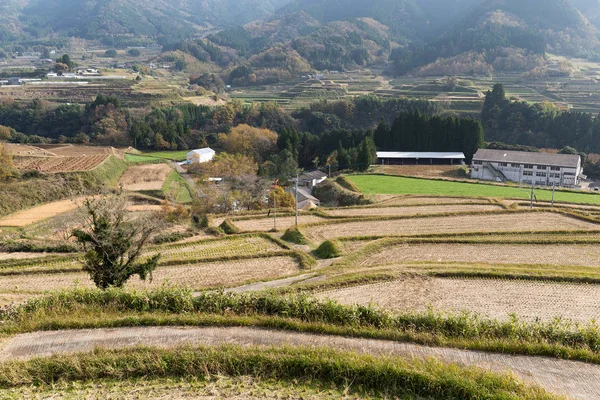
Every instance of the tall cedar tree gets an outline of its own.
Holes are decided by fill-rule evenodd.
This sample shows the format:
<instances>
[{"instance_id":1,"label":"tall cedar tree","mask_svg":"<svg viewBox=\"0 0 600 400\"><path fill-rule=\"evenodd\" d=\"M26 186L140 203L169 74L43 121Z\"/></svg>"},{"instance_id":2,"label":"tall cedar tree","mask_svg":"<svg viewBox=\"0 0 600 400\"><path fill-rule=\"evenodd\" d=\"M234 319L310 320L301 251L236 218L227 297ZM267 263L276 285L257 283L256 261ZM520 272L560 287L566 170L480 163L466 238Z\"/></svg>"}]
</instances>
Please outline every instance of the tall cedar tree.
<instances>
[{"instance_id":1,"label":"tall cedar tree","mask_svg":"<svg viewBox=\"0 0 600 400\"><path fill-rule=\"evenodd\" d=\"M105 289L112 287L122 287L132 275L138 275L143 281L152 274L160 258L160 253L138 262L143 249L151 235L159 229L159 220L155 218L147 218L132 220L127 218L126 206L127 202L124 197L104 197L97 199L87 199L82 206L85 213L83 228L74 230L72 234L86 251L83 270L88 272L98 288Z\"/></svg>"}]
</instances>

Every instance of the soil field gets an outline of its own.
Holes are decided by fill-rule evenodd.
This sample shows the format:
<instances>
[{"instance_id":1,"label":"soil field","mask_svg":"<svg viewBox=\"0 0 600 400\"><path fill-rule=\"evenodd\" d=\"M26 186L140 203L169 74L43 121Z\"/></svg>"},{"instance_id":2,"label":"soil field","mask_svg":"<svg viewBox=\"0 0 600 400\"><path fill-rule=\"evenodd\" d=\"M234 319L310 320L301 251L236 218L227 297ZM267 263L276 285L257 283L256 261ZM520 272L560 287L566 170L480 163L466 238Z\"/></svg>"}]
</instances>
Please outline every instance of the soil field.
<instances>
[{"instance_id":1,"label":"soil field","mask_svg":"<svg viewBox=\"0 0 600 400\"><path fill-rule=\"evenodd\" d=\"M124 190L133 191L156 190L161 190L168 175L172 170L170 166L166 164L150 164L148 165L134 166L128 169L119 181L119 185L123 187Z\"/></svg>"},{"instance_id":2,"label":"soil field","mask_svg":"<svg viewBox=\"0 0 600 400\"><path fill-rule=\"evenodd\" d=\"M600 230L600 225L558 214L537 212L536 213L494 214L402 219L396 220L386 220L351 222L322 225L304 228L308 237L317 243L333 238L363 236L412 235L425 234L460 233L477 232L499 232L577 230Z\"/></svg>"},{"instance_id":3,"label":"soil field","mask_svg":"<svg viewBox=\"0 0 600 400\"><path fill-rule=\"evenodd\" d=\"M39 147L43 149L52 153L57 156L69 157L78 156L107 155L119 155L119 153L114 147L92 146L73 145L68 144L64 145L40 145Z\"/></svg>"},{"instance_id":4,"label":"soil field","mask_svg":"<svg viewBox=\"0 0 600 400\"><path fill-rule=\"evenodd\" d=\"M560 245L556 244L542 245L515 245L493 244L404 244L387 248L376 254L369 255L366 259L362 260L359 265L364 266L369 266L393 263L415 261L458 262L505 264L536 264L574 266L589 266L600 267L600 255L598 251L598 245Z\"/></svg>"},{"instance_id":5,"label":"soil field","mask_svg":"<svg viewBox=\"0 0 600 400\"><path fill-rule=\"evenodd\" d=\"M449 213L498 211L504 209L499 205L479 205L457 204L455 205L439 205L421 206L399 207L364 208L330 209L323 210L329 215L334 216L352 217L355 216L392 216L415 215L440 214Z\"/></svg>"},{"instance_id":6,"label":"soil field","mask_svg":"<svg viewBox=\"0 0 600 400\"><path fill-rule=\"evenodd\" d=\"M330 298L345 304L367 304L372 303L389 310L404 312L413 311L424 311L431 306L434 310L454 312L468 311L492 318L506 320L512 312L522 319L530 321L538 320L549 321L557 317L585 323L600 318L600 285L594 285L530 281L435 278L417 277L391 282L359 286L321 293L319 298Z\"/></svg>"},{"instance_id":7,"label":"soil field","mask_svg":"<svg viewBox=\"0 0 600 400\"><path fill-rule=\"evenodd\" d=\"M490 201L486 199L468 198L442 197L427 197L417 196L395 195L387 195L384 194L380 195L373 195L372 197L378 205L392 206L399 205L397 206L412 205L425 205L432 204L436 205L445 204L475 204L490 203Z\"/></svg>"},{"instance_id":8,"label":"soil field","mask_svg":"<svg viewBox=\"0 0 600 400\"><path fill-rule=\"evenodd\" d=\"M57 155L49 151L33 146L18 144L7 143L3 143L3 145L9 153L13 155L13 157L53 157Z\"/></svg>"},{"instance_id":9,"label":"soil field","mask_svg":"<svg viewBox=\"0 0 600 400\"><path fill-rule=\"evenodd\" d=\"M14 162L17 169L21 171L36 170L47 173L70 172L90 171L96 168L106 161L110 155L103 155L77 156L69 157L38 157L16 158Z\"/></svg>"},{"instance_id":10,"label":"soil field","mask_svg":"<svg viewBox=\"0 0 600 400\"><path fill-rule=\"evenodd\" d=\"M299 272L299 266L296 260L290 257L277 257L242 260L219 261L171 267L160 267L155 270L152 281L141 282L137 277L130 280L126 286L138 288L157 288L165 284L189 287L195 290L225 286L237 286L251 281L266 280L289 276ZM39 294L47 291L80 287L94 287L88 274L83 272L74 272L72 273L5 276L0 279L0 292L18 294Z\"/></svg>"},{"instance_id":11,"label":"soil field","mask_svg":"<svg viewBox=\"0 0 600 400\"><path fill-rule=\"evenodd\" d=\"M432 178L441 178L445 177L449 178L453 178L457 176L457 171L462 167L459 165L386 165L379 168L379 171L387 175L395 175L419 177Z\"/></svg>"},{"instance_id":12,"label":"soil field","mask_svg":"<svg viewBox=\"0 0 600 400\"><path fill-rule=\"evenodd\" d=\"M13 214L0 218L0 226L9 227L23 227L58 215L64 213L75 210L78 206L78 202L82 201L84 198L76 199L63 200L49 203L29 209L17 212Z\"/></svg>"},{"instance_id":13,"label":"soil field","mask_svg":"<svg viewBox=\"0 0 600 400\"><path fill-rule=\"evenodd\" d=\"M261 218L245 220L232 220L233 224L238 227L241 231L250 232L254 232L258 231L267 232L273 229L274 225L274 221L272 217L270 218ZM277 230L286 230L295 224L295 217L277 217ZM299 216L299 224L304 224L324 221L326 219L310 215L308 216ZM218 226L223 220L214 220L214 224Z\"/></svg>"}]
</instances>

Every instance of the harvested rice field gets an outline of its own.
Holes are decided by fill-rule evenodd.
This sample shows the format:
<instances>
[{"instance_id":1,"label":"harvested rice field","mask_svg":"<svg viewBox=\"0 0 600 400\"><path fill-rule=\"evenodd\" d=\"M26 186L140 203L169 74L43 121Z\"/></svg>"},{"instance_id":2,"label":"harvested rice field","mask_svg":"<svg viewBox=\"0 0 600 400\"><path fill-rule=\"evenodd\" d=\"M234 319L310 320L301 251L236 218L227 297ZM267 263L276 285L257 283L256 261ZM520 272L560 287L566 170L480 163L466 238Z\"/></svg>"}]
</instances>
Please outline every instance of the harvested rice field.
<instances>
[{"instance_id":1,"label":"harvested rice field","mask_svg":"<svg viewBox=\"0 0 600 400\"><path fill-rule=\"evenodd\" d=\"M399 312L425 311L430 307L437 311L450 312L470 312L496 319L505 320L510 318L509 314L515 314L521 319L531 321L537 320L548 321L558 317L584 323L600 318L600 285L594 285L530 281L412 277L397 281L352 287L321 293L318 297L334 299L344 304L360 304L367 305L371 303L386 309Z\"/></svg>"},{"instance_id":2,"label":"harvested rice field","mask_svg":"<svg viewBox=\"0 0 600 400\"><path fill-rule=\"evenodd\" d=\"M237 220L232 221L242 232L267 232L273 229L274 225L274 221L273 218L258 218L260 219ZM295 217L277 217L277 230L285 230L294 225L295 223ZM326 219L310 215L301 215L299 218L299 224L305 224L326 221Z\"/></svg>"},{"instance_id":3,"label":"harvested rice field","mask_svg":"<svg viewBox=\"0 0 600 400\"><path fill-rule=\"evenodd\" d=\"M487 205L467 204L456 204L454 205L436 205L416 206L394 207L379 207L335 209L326 209L322 211L332 216L351 217L372 216L393 216L420 215L454 213L485 212L502 210L503 206L491 204Z\"/></svg>"},{"instance_id":4,"label":"harvested rice field","mask_svg":"<svg viewBox=\"0 0 600 400\"><path fill-rule=\"evenodd\" d=\"M500 232L576 230L600 230L600 225L557 213L534 212L536 213L513 213L438 217L401 219L393 220L383 220L335 223L305 227L306 235L317 244L329 239L342 237L407 235L480 232Z\"/></svg>"},{"instance_id":5,"label":"harvested rice field","mask_svg":"<svg viewBox=\"0 0 600 400\"><path fill-rule=\"evenodd\" d=\"M369 266L405 262L423 261L484 263L497 264L533 264L600 267L600 253L597 245L571 245L551 244L545 245L505 244L404 244L388 247L374 254L365 255L365 258L357 264L361 266Z\"/></svg>"},{"instance_id":6,"label":"harvested rice field","mask_svg":"<svg viewBox=\"0 0 600 400\"><path fill-rule=\"evenodd\" d=\"M271 241L262 237L253 237L239 237L223 240L214 239L188 243L177 244L154 248L147 251L151 254L158 251L161 255L161 262L167 262L179 260L205 260L229 257L252 256L260 255L271 252L275 252L284 250L282 247Z\"/></svg>"},{"instance_id":7,"label":"harvested rice field","mask_svg":"<svg viewBox=\"0 0 600 400\"><path fill-rule=\"evenodd\" d=\"M143 282L137 278L133 278L128 282L127 286L139 288L156 288L166 284L188 287L197 290L222 286L235 286L251 281L266 280L289 276L297 273L301 270L298 263L293 257L276 257L241 260L218 261L170 267L160 267L154 272L152 281ZM73 272L71 273L3 276L0 280L0 292L19 294L37 294L47 291L77 287L94 287L88 274L83 272Z\"/></svg>"}]
</instances>

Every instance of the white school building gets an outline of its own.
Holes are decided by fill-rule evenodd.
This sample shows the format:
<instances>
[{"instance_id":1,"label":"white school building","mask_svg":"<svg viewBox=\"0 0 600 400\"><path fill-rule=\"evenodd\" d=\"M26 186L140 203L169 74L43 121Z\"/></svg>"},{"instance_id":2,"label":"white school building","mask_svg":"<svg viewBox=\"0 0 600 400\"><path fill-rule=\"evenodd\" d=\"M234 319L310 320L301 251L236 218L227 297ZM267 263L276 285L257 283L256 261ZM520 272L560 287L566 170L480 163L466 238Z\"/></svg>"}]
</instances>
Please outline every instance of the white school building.
<instances>
[{"instance_id":1,"label":"white school building","mask_svg":"<svg viewBox=\"0 0 600 400\"><path fill-rule=\"evenodd\" d=\"M579 185L584 178L581 157L577 155L572 155L530 152L481 149L473 156L471 168L471 178L501 182L509 181L542 186L549 186L574 187Z\"/></svg>"}]
</instances>

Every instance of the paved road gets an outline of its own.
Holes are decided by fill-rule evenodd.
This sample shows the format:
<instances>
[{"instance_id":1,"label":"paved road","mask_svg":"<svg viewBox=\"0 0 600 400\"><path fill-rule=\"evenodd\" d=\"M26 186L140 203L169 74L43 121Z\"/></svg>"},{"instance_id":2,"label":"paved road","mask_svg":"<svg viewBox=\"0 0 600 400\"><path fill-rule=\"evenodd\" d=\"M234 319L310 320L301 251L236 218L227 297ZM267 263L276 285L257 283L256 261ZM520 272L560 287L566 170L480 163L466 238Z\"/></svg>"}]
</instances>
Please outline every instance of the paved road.
<instances>
[{"instance_id":1,"label":"paved road","mask_svg":"<svg viewBox=\"0 0 600 400\"><path fill-rule=\"evenodd\" d=\"M282 345L299 346L325 346L342 350L349 350L373 354L386 354L420 358L435 357L444 361L479 367L494 371L511 371L524 381L538 384L552 392L569 396L578 399L598 399L600 391L600 365L541 357L517 356L442 348L438 348L388 341L316 335L240 327L226 328L204 327L200 328L164 327L133 327L127 328L38 332L18 335L4 342L0 351L0 361L27 359L38 356L49 356L53 354L90 351L96 347L117 348L140 345L167 347L180 344L196 344L209 345L236 344L246 346L278 346Z\"/></svg>"}]
</instances>

